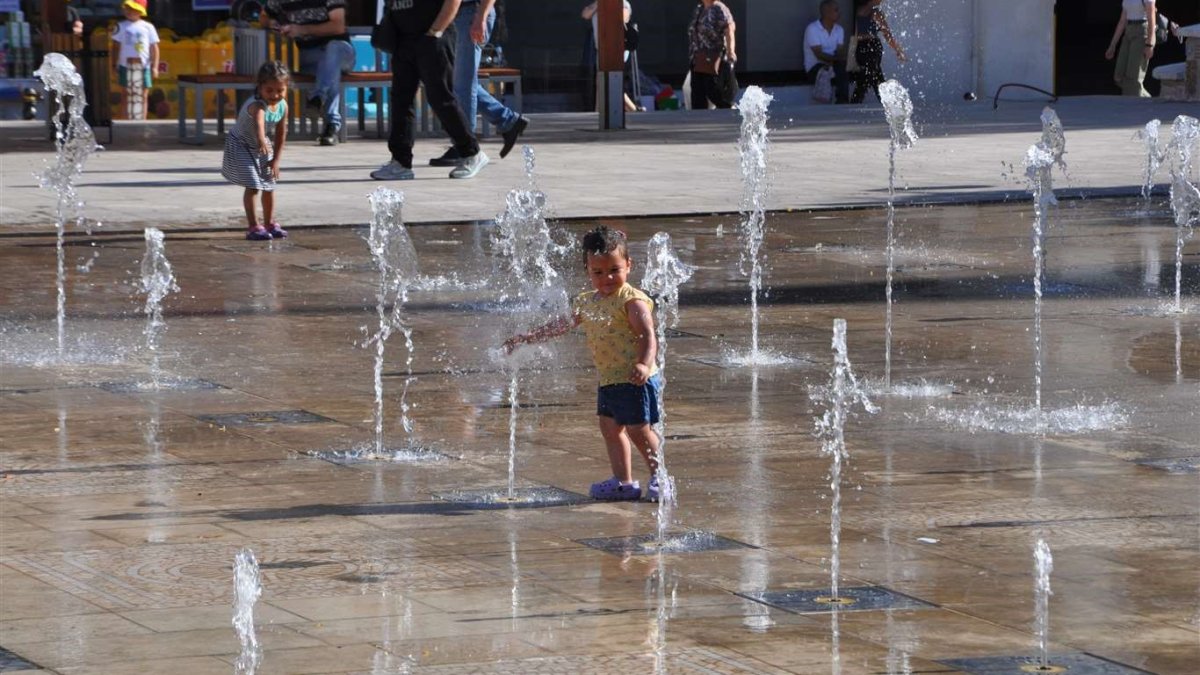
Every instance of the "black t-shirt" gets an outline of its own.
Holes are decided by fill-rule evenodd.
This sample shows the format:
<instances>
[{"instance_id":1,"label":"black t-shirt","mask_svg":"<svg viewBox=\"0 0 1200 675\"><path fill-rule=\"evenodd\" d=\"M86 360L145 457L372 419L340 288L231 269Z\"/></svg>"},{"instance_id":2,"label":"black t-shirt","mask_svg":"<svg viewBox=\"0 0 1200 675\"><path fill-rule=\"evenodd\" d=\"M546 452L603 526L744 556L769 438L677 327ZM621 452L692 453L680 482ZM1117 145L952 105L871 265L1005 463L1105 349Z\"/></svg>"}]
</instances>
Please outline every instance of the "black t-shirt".
<instances>
[{"instance_id":1,"label":"black t-shirt","mask_svg":"<svg viewBox=\"0 0 1200 675\"><path fill-rule=\"evenodd\" d=\"M267 0L265 7L267 14L275 21L286 24L306 25L321 24L329 21L329 11L337 9L345 9L346 4L344 0ZM304 48L321 46L332 40L349 40L349 34L299 38L295 39L297 46Z\"/></svg>"},{"instance_id":2,"label":"black t-shirt","mask_svg":"<svg viewBox=\"0 0 1200 675\"><path fill-rule=\"evenodd\" d=\"M420 35L428 32L444 4L444 0L387 0L388 13L398 33L402 35Z\"/></svg>"}]
</instances>

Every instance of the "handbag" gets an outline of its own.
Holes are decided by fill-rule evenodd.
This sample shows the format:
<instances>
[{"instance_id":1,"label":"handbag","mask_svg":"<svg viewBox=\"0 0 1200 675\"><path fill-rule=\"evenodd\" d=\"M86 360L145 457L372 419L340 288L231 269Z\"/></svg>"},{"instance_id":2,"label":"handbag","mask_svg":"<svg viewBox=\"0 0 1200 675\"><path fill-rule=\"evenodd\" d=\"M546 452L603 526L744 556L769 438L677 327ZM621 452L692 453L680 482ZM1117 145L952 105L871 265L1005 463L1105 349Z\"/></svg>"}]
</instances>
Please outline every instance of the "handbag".
<instances>
[{"instance_id":1,"label":"handbag","mask_svg":"<svg viewBox=\"0 0 1200 675\"><path fill-rule=\"evenodd\" d=\"M739 90L739 84L736 77L733 63L721 57L716 80L716 87L724 103L728 105L732 105L736 99L737 94Z\"/></svg>"},{"instance_id":2,"label":"handbag","mask_svg":"<svg viewBox=\"0 0 1200 675\"><path fill-rule=\"evenodd\" d=\"M711 57L702 51L698 51L693 55L692 62L692 72L699 74L717 75L722 59L722 55L718 54Z\"/></svg>"},{"instance_id":3,"label":"handbag","mask_svg":"<svg viewBox=\"0 0 1200 675\"><path fill-rule=\"evenodd\" d=\"M861 69L858 63L856 54L859 41L859 37L856 33L850 39L848 44L846 69L848 73L859 72Z\"/></svg>"},{"instance_id":4,"label":"handbag","mask_svg":"<svg viewBox=\"0 0 1200 675\"><path fill-rule=\"evenodd\" d=\"M399 41L399 36L389 10L384 14L379 23L372 28L370 43L373 48L380 51L388 53L394 53Z\"/></svg>"}]
</instances>

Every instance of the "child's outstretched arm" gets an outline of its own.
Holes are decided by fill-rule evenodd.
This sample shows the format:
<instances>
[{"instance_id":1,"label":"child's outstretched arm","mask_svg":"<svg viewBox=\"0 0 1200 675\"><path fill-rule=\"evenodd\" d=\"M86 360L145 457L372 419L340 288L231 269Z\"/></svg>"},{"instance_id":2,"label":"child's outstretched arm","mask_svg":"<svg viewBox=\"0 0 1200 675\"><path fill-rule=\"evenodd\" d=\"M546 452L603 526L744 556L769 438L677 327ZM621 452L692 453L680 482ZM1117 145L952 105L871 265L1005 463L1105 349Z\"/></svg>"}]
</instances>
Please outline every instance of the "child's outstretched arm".
<instances>
[{"instance_id":1,"label":"child's outstretched arm","mask_svg":"<svg viewBox=\"0 0 1200 675\"><path fill-rule=\"evenodd\" d=\"M638 354L637 360L630 373L630 383L637 385L644 385L650 377L653 370L653 365L656 357L657 343L653 317L648 303L640 300L631 300L625 304L628 323L637 340Z\"/></svg>"},{"instance_id":2,"label":"child's outstretched arm","mask_svg":"<svg viewBox=\"0 0 1200 675\"><path fill-rule=\"evenodd\" d=\"M534 329L530 332L512 337L505 341L504 346L506 352L510 354L521 344L531 344L544 342L567 333L581 322L581 317L577 314L560 317Z\"/></svg>"}]
</instances>

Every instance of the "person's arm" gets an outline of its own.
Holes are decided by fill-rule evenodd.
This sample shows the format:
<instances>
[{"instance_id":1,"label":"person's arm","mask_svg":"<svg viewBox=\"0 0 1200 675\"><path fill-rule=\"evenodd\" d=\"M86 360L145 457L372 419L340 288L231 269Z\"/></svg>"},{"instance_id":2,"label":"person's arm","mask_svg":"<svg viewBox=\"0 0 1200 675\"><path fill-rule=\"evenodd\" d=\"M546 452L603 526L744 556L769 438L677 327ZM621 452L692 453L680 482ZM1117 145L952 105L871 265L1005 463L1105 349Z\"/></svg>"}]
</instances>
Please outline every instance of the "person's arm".
<instances>
[{"instance_id":1,"label":"person's arm","mask_svg":"<svg viewBox=\"0 0 1200 675\"><path fill-rule=\"evenodd\" d=\"M876 9L876 20L885 39L897 55L897 59L902 63L906 62L907 57L892 33L889 25L883 12Z\"/></svg>"},{"instance_id":2,"label":"person's arm","mask_svg":"<svg viewBox=\"0 0 1200 675\"><path fill-rule=\"evenodd\" d=\"M1117 46L1123 35L1126 28L1127 18L1126 10L1122 9L1121 14L1108 48L1105 55L1107 60L1112 60L1115 56Z\"/></svg>"},{"instance_id":3,"label":"person's arm","mask_svg":"<svg viewBox=\"0 0 1200 675\"><path fill-rule=\"evenodd\" d=\"M317 24L277 24L280 33L292 39L342 35L346 33L345 12L344 8L329 9L327 21Z\"/></svg>"},{"instance_id":4,"label":"person's arm","mask_svg":"<svg viewBox=\"0 0 1200 675\"><path fill-rule=\"evenodd\" d=\"M157 78L159 70L160 58L160 48L158 42L154 42L150 44L149 56L150 58L150 70L152 77Z\"/></svg>"},{"instance_id":5,"label":"person's arm","mask_svg":"<svg viewBox=\"0 0 1200 675\"><path fill-rule=\"evenodd\" d=\"M1144 51L1144 57L1148 60L1152 58L1156 44L1157 28L1157 11L1156 2L1150 1L1146 10L1147 17L1146 21L1147 33Z\"/></svg>"},{"instance_id":6,"label":"person's arm","mask_svg":"<svg viewBox=\"0 0 1200 675\"><path fill-rule=\"evenodd\" d=\"M450 25L456 16L461 4L461 0L444 0L442 7L429 29L427 34L431 34L435 32L444 32Z\"/></svg>"},{"instance_id":7,"label":"person's arm","mask_svg":"<svg viewBox=\"0 0 1200 675\"><path fill-rule=\"evenodd\" d=\"M636 299L626 302L625 308L629 325L637 341L637 362L633 365L630 375L630 383L637 385L644 385L651 376L656 356L657 344L653 317L648 303Z\"/></svg>"},{"instance_id":8,"label":"person's arm","mask_svg":"<svg viewBox=\"0 0 1200 675\"><path fill-rule=\"evenodd\" d=\"M581 13L582 20L590 20L596 12L598 8L598 1L594 1L584 7Z\"/></svg>"},{"instance_id":9,"label":"person's arm","mask_svg":"<svg viewBox=\"0 0 1200 675\"><path fill-rule=\"evenodd\" d=\"M271 165L271 169L275 179L278 180L280 176L279 164L287 133L287 126L286 121L287 117L285 109L285 114L276 124L274 137L273 154ZM281 102L281 104L286 106L286 102Z\"/></svg>"},{"instance_id":10,"label":"person's arm","mask_svg":"<svg viewBox=\"0 0 1200 675\"><path fill-rule=\"evenodd\" d=\"M477 5L476 13L472 22L470 30L470 37L475 44L482 45L485 43L485 32L486 20L494 5L496 0L481 0Z\"/></svg>"},{"instance_id":11,"label":"person's arm","mask_svg":"<svg viewBox=\"0 0 1200 675\"><path fill-rule=\"evenodd\" d=\"M570 316L559 317L527 333L514 336L504 342L505 351L510 354L521 344L532 344L544 342L567 333L581 322L581 317L577 314Z\"/></svg>"},{"instance_id":12,"label":"person's arm","mask_svg":"<svg viewBox=\"0 0 1200 675\"><path fill-rule=\"evenodd\" d=\"M730 10L722 4L722 8L725 14L727 23L724 38L726 54L726 59L732 63L736 63L737 59L736 50L736 24Z\"/></svg>"},{"instance_id":13,"label":"person's arm","mask_svg":"<svg viewBox=\"0 0 1200 675\"><path fill-rule=\"evenodd\" d=\"M265 130L265 106L257 101L251 105L250 113L254 118L258 147L259 154L264 156L269 153L269 145Z\"/></svg>"}]
</instances>

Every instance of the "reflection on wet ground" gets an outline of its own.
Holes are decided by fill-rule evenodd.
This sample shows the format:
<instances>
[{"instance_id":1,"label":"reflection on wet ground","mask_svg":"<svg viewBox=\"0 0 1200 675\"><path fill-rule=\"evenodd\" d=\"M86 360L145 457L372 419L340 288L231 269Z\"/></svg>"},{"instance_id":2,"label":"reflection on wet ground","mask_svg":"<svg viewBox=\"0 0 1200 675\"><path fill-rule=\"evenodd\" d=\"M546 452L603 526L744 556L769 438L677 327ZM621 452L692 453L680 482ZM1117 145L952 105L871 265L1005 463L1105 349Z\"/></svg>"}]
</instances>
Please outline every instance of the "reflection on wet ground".
<instances>
[{"instance_id":1,"label":"reflection on wet ground","mask_svg":"<svg viewBox=\"0 0 1200 675\"><path fill-rule=\"evenodd\" d=\"M141 299L135 294L141 237L79 238L68 249L68 358L55 364L53 248L44 237L0 237L5 263L0 269L0 671L24 661L57 672L230 672L239 648L231 621L233 554L248 545L260 562L263 594L255 609L264 672L623 672L663 665L675 672L780 673L844 672L1017 672L1035 650L1031 550L1040 534L1055 552L1048 647L1073 672L1112 663L1118 672L1193 673L1200 660L1200 404L1200 254L1190 245L1183 270L1187 314L1162 309L1174 283L1174 231L1166 214L1127 201L1067 201L1055 211L1048 240L1044 399L1052 412L1110 407L1098 424L1049 426L1044 437L1026 432L1033 378L1028 208L997 205L900 210L893 373L898 395L872 394L883 411L849 421L842 512L842 587L861 590L862 606L809 611L789 601L817 602L828 585L828 464L812 434L810 387L828 381L831 320L846 318L851 359L860 375L877 383L883 370L883 210L769 215L760 340L789 363L751 369L728 362L749 340L747 299L732 217L626 220L638 279L649 235L664 229L697 275L681 291L681 323L669 334L668 451L679 491L676 546L657 547L654 504L593 502L580 496L609 470L593 416L593 378L580 337L569 337L543 351L521 374L516 501L507 500L508 375L488 354L503 341L508 308L495 294L485 225L418 226L411 230L423 273L405 310L416 343L407 395L416 438L437 461L390 461L344 455L373 437L372 352L360 347L374 311L375 278L361 230L300 228L287 241L263 246L220 233L166 237L180 292L167 298L160 364L166 377L193 385L144 391L150 360L141 350ZM409 377L401 347L386 362L389 441L402 442L397 393ZM581 269L567 268L569 286L582 286Z\"/></svg>"}]
</instances>

